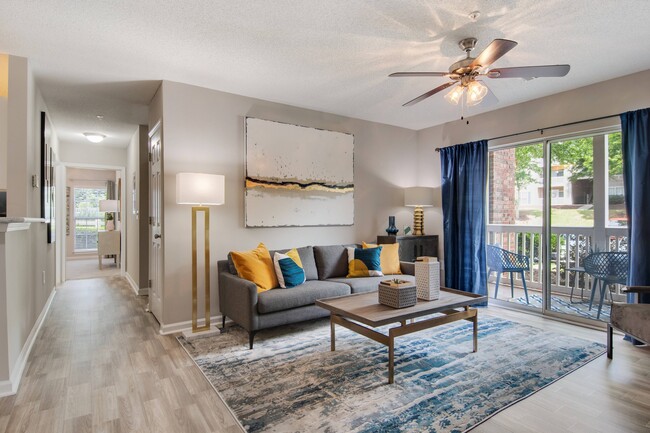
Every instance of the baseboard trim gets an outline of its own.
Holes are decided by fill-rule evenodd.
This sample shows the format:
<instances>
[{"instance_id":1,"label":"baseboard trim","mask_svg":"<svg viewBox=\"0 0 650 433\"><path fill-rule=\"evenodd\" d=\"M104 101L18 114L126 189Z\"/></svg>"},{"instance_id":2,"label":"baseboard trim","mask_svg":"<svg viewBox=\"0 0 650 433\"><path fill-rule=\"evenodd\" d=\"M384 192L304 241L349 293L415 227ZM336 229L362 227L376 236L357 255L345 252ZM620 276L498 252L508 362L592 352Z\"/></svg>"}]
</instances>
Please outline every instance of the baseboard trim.
<instances>
[{"instance_id":1,"label":"baseboard trim","mask_svg":"<svg viewBox=\"0 0 650 433\"><path fill-rule=\"evenodd\" d=\"M16 394L29 356L39 332L49 311L54 297L56 293L56 288L53 288L47 300L24 345L17 359L10 376L10 380L0 382L0 397L2 397Z\"/></svg>"},{"instance_id":2,"label":"baseboard trim","mask_svg":"<svg viewBox=\"0 0 650 433\"><path fill-rule=\"evenodd\" d=\"M16 391L12 391L12 382L9 380L3 380L5 381L0 381L0 398L13 395L17 392Z\"/></svg>"},{"instance_id":3,"label":"baseboard trim","mask_svg":"<svg viewBox=\"0 0 650 433\"><path fill-rule=\"evenodd\" d=\"M192 329L192 324L191 319L190 321L186 321L169 324L161 324L159 331L160 335L166 335L173 334L181 332ZM222 319L222 315L218 315L216 316L211 316L210 320L212 325L220 324ZM205 319L198 319L197 322L198 326L202 326L205 322Z\"/></svg>"},{"instance_id":4,"label":"baseboard trim","mask_svg":"<svg viewBox=\"0 0 650 433\"><path fill-rule=\"evenodd\" d=\"M128 272L125 272L124 275L136 296L144 296L148 295L149 289L150 288L140 288L137 284L132 278Z\"/></svg>"}]
</instances>

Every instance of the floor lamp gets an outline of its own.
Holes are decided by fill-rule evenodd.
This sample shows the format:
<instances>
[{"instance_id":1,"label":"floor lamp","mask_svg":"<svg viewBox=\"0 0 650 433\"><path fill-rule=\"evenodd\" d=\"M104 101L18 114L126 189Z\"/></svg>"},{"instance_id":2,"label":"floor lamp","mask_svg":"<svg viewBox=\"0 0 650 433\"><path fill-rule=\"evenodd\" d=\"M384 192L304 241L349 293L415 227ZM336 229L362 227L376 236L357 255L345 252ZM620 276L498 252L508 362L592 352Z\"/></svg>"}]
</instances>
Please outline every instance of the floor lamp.
<instances>
[{"instance_id":1,"label":"floor lamp","mask_svg":"<svg viewBox=\"0 0 650 433\"><path fill-rule=\"evenodd\" d=\"M209 205L220 205L224 203L225 190L225 179L223 175L195 173L177 173L176 178L176 204L192 204L192 333L210 331L210 247L209 224ZM204 232L205 280L205 324L199 328L197 321L197 296L197 216L199 212L204 212Z\"/></svg>"}]
</instances>

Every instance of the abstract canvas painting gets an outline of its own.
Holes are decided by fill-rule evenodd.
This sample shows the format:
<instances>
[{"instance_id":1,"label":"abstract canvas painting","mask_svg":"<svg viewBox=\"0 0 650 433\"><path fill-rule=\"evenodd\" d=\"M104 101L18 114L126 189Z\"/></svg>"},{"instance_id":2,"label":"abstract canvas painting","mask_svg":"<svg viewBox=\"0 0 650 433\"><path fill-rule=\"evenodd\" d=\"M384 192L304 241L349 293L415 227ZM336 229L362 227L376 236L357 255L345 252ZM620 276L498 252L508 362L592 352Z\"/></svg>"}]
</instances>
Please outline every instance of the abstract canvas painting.
<instances>
[{"instance_id":1,"label":"abstract canvas painting","mask_svg":"<svg viewBox=\"0 0 650 433\"><path fill-rule=\"evenodd\" d=\"M352 225L354 221L354 197L353 164L354 136L349 134L253 118L246 118L246 164L245 215L247 227L329 226L338 225Z\"/></svg>"}]
</instances>

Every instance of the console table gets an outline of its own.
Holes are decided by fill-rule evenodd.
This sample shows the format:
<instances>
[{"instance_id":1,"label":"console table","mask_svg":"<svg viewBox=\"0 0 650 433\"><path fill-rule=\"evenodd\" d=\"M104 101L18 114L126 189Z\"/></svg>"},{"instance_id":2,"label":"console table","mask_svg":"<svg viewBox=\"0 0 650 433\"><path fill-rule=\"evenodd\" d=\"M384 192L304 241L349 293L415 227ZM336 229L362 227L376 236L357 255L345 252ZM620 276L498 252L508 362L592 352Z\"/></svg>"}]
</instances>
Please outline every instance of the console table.
<instances>
[{"instance_id":1,"label":"console table","mask_svg":"<svg viewBox=\"0 0 650 433\"><path fill-rule=\"evenodd\" d=\"M438 235L404 236L387 236L381 235L377 237L377 244L388 244L399 243L399 255L400 261L415 262L416 258L422 256L426 256L439 257L438 252Z\"/></svg>"},{"instance_id":2,"label":"console table","mask_svg":"<svg viewBox=\"0 0 650 433\"><path fill-rule=\"evenodd\" d=\"M112 231L98 231L98 249L99 269L102 270L102 258L106 255L116 255L116 263L119 268L120 262L120 248L121 232L117 230Z\"/></svg>"}]
</instances>

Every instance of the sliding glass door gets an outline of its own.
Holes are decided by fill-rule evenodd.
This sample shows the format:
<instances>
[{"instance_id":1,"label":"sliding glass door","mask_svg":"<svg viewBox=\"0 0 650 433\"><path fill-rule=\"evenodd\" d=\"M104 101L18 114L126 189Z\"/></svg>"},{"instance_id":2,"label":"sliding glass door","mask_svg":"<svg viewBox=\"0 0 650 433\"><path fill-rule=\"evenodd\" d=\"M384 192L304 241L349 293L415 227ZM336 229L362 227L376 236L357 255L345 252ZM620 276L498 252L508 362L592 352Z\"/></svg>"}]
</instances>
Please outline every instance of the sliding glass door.
<instances>
[{"instance_id":1,"label":"sliding glass door","mask_svg":"<svg viewBox=\"0 0 650 433\"><path fill-rule=\"evenodd\" d=\"M488 291L493 301L516 308L533 309L552 315L559 315L579 321L609 321L609 305L612 300L623 300L619 285L608 286L603 289L592 268L585 269L585 258L594 253L625 252L627 245L622 169L621 138L619 132L607 132L494 149L490 151L488 197L488 271L492 271L488 284ZM615 254L599 254L599 260L617 259Z\"/></svg>"},{"instance_id":2,"label":"sliding glass door","mask_svg":"<svg viewBox=\"0 0 650 433\"><path fill-rule=\"evenodd\" d=\"M488 271L490 275L488 286L488 293L491 298L516 306L538 309L542 309L542 223L545 197L543 185L544 167L543 149L544 143L539 142L489 151L488 169L489 175L487 245ZM512 269L508 272L499 272L505 269Z\"/></svg>"}]
</instances>

